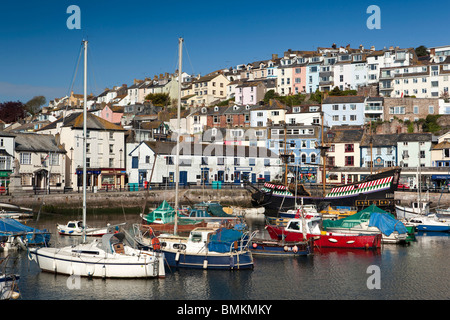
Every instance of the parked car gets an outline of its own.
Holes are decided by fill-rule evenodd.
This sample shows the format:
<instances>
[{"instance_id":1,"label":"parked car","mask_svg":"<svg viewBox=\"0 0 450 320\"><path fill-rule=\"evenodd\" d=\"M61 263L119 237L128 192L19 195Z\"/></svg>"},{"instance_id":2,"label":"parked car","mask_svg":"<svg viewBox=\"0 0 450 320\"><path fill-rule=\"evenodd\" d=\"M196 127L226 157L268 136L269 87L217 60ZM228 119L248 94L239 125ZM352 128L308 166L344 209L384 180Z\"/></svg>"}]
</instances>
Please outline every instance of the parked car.
<instances>
[{"instance_id":1,"label":"parked car","mask_svg":"<svg viewBox=\"0 0 450 320\"><path fill-rule=\"evenodd\" d=\"M410 189L410 186L406 184L403 184L399 183L398 185L398 189L401 190L405 190Z\"/></svg>"}]
</instances>

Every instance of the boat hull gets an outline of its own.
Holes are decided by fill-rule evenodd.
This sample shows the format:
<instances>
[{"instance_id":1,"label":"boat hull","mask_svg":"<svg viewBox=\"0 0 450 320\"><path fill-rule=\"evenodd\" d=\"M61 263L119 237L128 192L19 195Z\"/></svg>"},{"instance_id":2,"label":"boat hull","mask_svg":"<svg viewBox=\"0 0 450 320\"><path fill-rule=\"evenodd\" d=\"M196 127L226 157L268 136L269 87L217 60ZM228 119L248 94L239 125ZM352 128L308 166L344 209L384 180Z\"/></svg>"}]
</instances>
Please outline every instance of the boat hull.
<instances>
[{"instance_id":1,"label":"boat hull","mask_svg":"<svg viewBox=\"0 0 450 320\"><path fill-rule=\"evenodd\" d=\"M317 235L307 234L307 238L317 238L314 242L315 247L332 248L359 249L377 249L381 247L381 234L367 234L333 233ZM283 227L269 226L266 228L272 239L280 239L284 236L285 241L304 241L303 234L300 232L285 231Z\"/></svg>"},{"instance_id":2,"label":"boat hull","mask_svg":"<svg viewBox=\"0 0 450 320\"><path fill-rule=\"evenodd\" d=\"M252 205L256 207L261 206L265 208L266 215L271 216L277 216L279 212L285 211L299 207L302 203L306 205L313 204L319 208L324 205L335 206L355 207L360 210L374 204L386 211L394 212L395 206L394 193L397 189L401 169L397 168L370 176L367 180L353 184L334 187L325 197L319 197L300 195L295 196L294 194L286 190L286 187L277 185L266 184L264 188L253 193L252 196Z\"/></svg>"},{"instance_id":3,"label":"boat hull","mask_svg":"<svg viewBox=\"0 0 450 320\"><path fill-rule=\"evenodd\" d=\"M56 248L37 248L30 250L30 259L36 261L41 270L53 273L86 277L109 278L143 278L164 277L165 273L163 263L164 258L162 254L153 253L149 254L142 252L138 255L120 257L120 254L78 254Z\"/></svg>"},{"instance_id":4,"label":"boat hull","mask_svg":"<svg viewBox=\"0 0 450 320\"><path fill-rule=\"evenodd\" d=\"M446 226L430 225L417 225L416 228L418 231L427 232L450 232L450 226Z\"/></svg>"},{"instance_id":5,"label":"boat hull","mask_svg":"<svg viewBox=\"0 0 450 320\"><path fill-rule=\"evenodd\" d=\"M314 249L313 241L308 242L302 241L296 241L292 242L273 240L258 240L254 239L250 247L253 255L270 256L288 256L292 257L299 256L305 256L309 255L313 253Z\"/></svg>"},{"instance_id":6,"label":"boat hull","mask_svg":"<svg viewBox=\"0 0 450 320\"><path fill-rule=\"evenodd\" d=\"M253 269L253 259L251 251L245 251L225 253L216 253L212 252L199 254L185 253L182 251L162 250L164 253L167 265L171 267L181 268L204 269L236 270L249 269Z\"/></svg>"}]
</instances>

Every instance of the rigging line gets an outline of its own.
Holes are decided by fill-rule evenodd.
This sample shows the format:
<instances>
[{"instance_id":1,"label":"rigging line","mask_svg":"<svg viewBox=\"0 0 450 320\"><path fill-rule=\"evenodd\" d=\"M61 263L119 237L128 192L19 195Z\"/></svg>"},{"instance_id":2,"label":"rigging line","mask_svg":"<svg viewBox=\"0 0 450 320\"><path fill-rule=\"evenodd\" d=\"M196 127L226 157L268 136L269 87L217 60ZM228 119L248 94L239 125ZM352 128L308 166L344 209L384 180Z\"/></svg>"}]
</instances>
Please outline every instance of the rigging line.
<instances>
[{"instance_id":1,"label":"rigging line","mask_svg":"<svg viewBox=\"0 0 450 320\"><path fill-rule=\"evenodd\" d=\"M99 88L97 83L96 81L94 69L93 67L94 63L92 63L93 59L93 55L91 47L92 47L92 45L88 47L88 68L90 67L92 74L93 84L94 85L90 84L91 89L91 93L95 92L99 92Z\"/></svg>"},{"instance_id":2,"label":"rigging line","mask_svg":"<svg viewBox=\"0 0 450 320\"><path fill-rule=\"evenodd\" d=\"M184 45L187 56L192 70L192 72L195 76L195 73L190 57L188 50L187 51L186 41L183 41L183 45Z\"/></svg>"}]
</instances>

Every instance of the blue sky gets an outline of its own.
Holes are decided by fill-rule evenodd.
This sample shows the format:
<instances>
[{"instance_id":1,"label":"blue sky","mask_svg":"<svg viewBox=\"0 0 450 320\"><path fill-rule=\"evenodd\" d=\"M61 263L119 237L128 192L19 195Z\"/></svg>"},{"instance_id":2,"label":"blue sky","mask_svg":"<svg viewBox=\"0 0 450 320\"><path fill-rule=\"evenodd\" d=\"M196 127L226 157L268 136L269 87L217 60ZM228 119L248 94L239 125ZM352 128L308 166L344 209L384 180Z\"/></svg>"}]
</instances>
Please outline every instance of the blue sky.
<instances>
[{"instance_id":1,"label":"blue sky","mask_svg":"<svg viewBox=\"0 0 450 320\"><path fill-rule=\"evenodd\" d=\"M218 69L270 58L272 53L283 54L287 49L300 50L314 50L319 46L325 47L335 43L339 46L349 45L381 48L391 46L409 47L450 45L448 21L450 2L446 1L429 0L425 2L416 0L404 1L359 0L341 1L295 1L283 2L261 0L195 1L166 0L162 1L142 0L124 1L43 0L39 1L1 1L0 9L0 102L13 100L25 102L36 95L44 95L48 100L65 95L69 92L83 39L89 39L89 80L88 91L98 95L105 88L125 84L131 85L134 78L141 79L167 72L172 73L177 67L178 37L186 39L183 54L183 71L203 75ZM65 24L69 16L66 12L68 5L78 5L81 10L81 30L69 30ZM378 5L381 10L381 30L369 30L365 24L370 15L365 12L370 5ZM80 66L73 90L82 94L82 71Z\"/></svg>"}]
</instances>

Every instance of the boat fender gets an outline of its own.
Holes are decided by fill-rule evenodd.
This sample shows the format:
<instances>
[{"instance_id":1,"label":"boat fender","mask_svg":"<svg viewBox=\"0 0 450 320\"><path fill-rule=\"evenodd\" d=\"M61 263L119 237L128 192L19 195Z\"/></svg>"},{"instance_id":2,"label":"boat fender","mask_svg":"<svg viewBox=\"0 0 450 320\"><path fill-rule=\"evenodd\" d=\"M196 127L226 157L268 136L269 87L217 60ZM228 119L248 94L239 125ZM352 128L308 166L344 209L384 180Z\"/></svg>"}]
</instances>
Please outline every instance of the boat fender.
<instances>
[{"instance_id":1,"label":"boat fender","mask_svg":"<svg viewBox=\"0 0 450 320\"><path fill-rule=\"evenodd\" d=\"M208 261L206 258L203 263L203 269L207 269Z\"/></svg>"},{"instance_id":2,"label":"boat fender","mask_svg":"<svg viewBox=\"0 0 450 320\"><path fill-rule=\"evenodd\" d=\"M284 246L284 251L287 251L285 252L289 251L289 248L287 246Z\"/></svg>"},{"instance_id":3,"label":"boat fender","mask_svg":"<svg viewBox=\"0 0 450 320\"><path fill-rule=\"evenodd\" d=\"M257 248L257 244L255 243L253 243L252 246L255 250Z\"/></svg>"},{"instance_id":4,"label":"boat fender","mask_svg":"<svg viewBox=\"0 0 450 320\"><path fill-rule=\"evenodd\" d=\"M238 242L236 241L234 241L234 249L237 250L238 248Z\"/></svg>"},{"instance_id":5,"label":"boat fender","mask_svg":"<svg viewBox=\"0 0 450 320\"><path fill-rule=\"evenodd\" d=\"M152 246L154 250L159 251L161 248L161 246L158 238L154 237L156 238L152 238Z\"/></svg>"},{"instance_id":6,"label":"boat fender","mask_svg":"<svg viewBox=\"0 0 450 320\"><path fill-rule=\"evenodd\" d=\"M295 245L293 248L293 252L296 253L298 252L298 247Z\"/></svg>"},{"instance_id":7,"label":"boat fender","mask_svg":"<svg viewBox=\"0 0 450 320\"><path fill-rule=\"evenodd\" d=\"M179 261L180 252L178 250L175 257L175 261Z\"/></svg>"}]
</instances>

